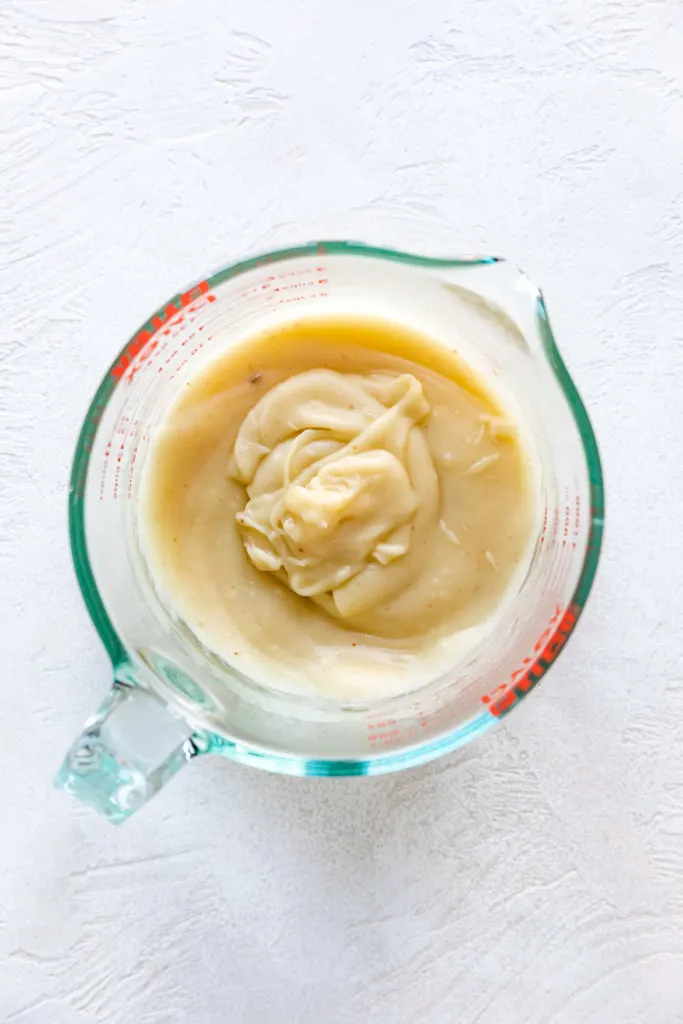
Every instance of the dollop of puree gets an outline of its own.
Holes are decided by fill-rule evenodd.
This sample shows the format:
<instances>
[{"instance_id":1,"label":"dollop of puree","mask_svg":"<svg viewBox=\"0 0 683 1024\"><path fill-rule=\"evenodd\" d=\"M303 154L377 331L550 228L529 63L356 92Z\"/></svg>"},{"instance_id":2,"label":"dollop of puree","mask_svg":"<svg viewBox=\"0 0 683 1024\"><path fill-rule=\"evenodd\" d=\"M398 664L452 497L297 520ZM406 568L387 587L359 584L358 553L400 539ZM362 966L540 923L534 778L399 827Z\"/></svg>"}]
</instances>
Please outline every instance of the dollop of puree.
<instances>
[{"instance_id":1,"label":"dollop of puree","mask_svg":"<svg viewBox=\"0 0 683 1024\"><path fill-rule=\"evenodd\" d=\"M420 425L430 411L421 383L411 374L374 373L363 375L321 369L304 372L274 387L251 410L237 435L232 466L232 475L244 485L249 500L237 516L246 552L256 568L274 573L299 596L311 598L331 614L350 621L392 599L410 585L421 569L420 545L437 526L439 517L439 482L426 436Z\"/></svg>"}]
</instances>

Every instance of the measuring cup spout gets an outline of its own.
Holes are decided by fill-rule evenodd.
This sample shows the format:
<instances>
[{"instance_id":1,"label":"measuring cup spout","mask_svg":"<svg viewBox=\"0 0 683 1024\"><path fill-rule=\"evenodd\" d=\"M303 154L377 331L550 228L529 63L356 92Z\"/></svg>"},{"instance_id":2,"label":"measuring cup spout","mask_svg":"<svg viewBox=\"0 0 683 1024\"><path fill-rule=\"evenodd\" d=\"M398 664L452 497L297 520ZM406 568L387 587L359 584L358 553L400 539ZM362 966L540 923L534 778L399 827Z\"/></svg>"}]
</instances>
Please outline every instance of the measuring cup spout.
<instances>
[{"instance_id":1,"label":"measuring cup spout","mask_svg":"<svg viewBox=\"0 0 683 1024\"><path fill-rule=\"evenodd\" d=\"M65 789L83 802L89 804L113 823L121 823L152 797L197 752L187 724L174 716L157 696L142 688L121 682L115 682L106 699L71 747L55 779L56 787Z\"/></svg>"}]
</instances>

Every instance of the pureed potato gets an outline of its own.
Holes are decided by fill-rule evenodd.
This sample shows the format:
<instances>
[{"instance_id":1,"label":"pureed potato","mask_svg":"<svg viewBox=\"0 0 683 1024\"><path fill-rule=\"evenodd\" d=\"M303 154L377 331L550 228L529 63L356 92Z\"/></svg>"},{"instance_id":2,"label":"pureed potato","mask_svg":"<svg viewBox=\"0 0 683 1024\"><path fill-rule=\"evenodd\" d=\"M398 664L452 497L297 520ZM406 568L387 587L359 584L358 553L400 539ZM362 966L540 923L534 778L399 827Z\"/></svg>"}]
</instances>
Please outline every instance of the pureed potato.
<instances>
[{"instance_id":1,"label":"pureed potato","mask_svg":"<svg viewBox=\"0 0 683 1024\"><path fill-rule=\"evenodd\" d=\"M536 485L531 458L520 429L484 381L458 355L412 329L390 321L340 316L292 322L252 337L215 360L185 386L158 429L145 465L139 525L143 551L159 595L209 649L264 685L344 699L371 699L403 692L430 681L489 628L527 571L538 526Z\"/></svg>"}]
</instances>

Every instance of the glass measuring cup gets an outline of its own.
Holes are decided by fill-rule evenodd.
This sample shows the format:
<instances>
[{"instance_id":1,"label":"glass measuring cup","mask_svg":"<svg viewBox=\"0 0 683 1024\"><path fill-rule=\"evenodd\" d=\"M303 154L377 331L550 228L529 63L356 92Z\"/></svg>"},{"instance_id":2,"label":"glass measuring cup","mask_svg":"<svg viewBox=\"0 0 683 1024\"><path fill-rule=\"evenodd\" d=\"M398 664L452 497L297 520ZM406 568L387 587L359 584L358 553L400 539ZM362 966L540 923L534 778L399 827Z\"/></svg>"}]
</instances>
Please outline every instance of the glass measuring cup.
<instances>
[{"instance_id":1,"label":"glass measuring cup","mask_svg":"<svg viewBox=\"0 0 683 1024\"><path fill-rule=\"evenodd\" d=\"M541 679L572 633L592 586L599 556L603 524L603 488L599 455L587 413L556 348L541 293L529 279L505 261L487 257L439 259L344 242L323 242L274 252L225 268L169 301L127 344L104 377L85 418L74 457L69 498L71 546L77 575L88 610L113 663L114 685L68 753L55 781L113 821L121 822L153 795L181 766L199 754L212 753L294 776L375 774L419 764L463 745L508 713ZM255 327L289 318L352 311L402 320L455 347L474 367L497 378L510 406L525 419L535 438L540 469L543 522L527 578L492 636L470 650L442 677L417 691L383 701L344 703L267 690L212 654L163 602L154 587L139 546L137 523L140 478L154 431L181 385Z\"/></svg>"}]
</instances>

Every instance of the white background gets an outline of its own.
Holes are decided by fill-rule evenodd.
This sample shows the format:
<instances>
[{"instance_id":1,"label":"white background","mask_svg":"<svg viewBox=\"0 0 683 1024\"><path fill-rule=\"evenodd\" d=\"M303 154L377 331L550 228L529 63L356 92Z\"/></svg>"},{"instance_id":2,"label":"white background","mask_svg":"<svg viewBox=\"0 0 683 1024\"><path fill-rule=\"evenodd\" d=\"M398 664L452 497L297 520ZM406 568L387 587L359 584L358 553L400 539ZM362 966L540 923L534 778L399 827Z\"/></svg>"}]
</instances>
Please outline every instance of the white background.
<instances>
[{"instance_id":1,"label":"white background","mask_svg":"<svg viewBox=\"0 0 683 1024\"><path fill-rule=\"evenodd\" d=\"M683 392L683 11L680 1L346 0L3 0L0 10L0 244L2 472L2 789L0 797L0 1020L5 1024L519 1024L671 1024L683 1020L683 492L681 406ZM592 414L605 463L608 506L606 542L598 580L580 627L548 679L499 729L455 756L406 774L370 780L289 780L207 758L192 765L135 818L118 831L50 786L65 747L108 688L109 666L79 597L67 545L66 494L71 454L86 405L113 355L156 307L209 270L273 242L334 232L373 237L390 221L405 235L442 231L450 252L488 251L512 257L543 285L561 347Z\"/></svg>"}]
</instances>

